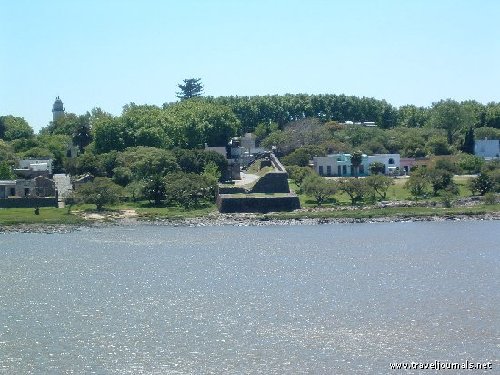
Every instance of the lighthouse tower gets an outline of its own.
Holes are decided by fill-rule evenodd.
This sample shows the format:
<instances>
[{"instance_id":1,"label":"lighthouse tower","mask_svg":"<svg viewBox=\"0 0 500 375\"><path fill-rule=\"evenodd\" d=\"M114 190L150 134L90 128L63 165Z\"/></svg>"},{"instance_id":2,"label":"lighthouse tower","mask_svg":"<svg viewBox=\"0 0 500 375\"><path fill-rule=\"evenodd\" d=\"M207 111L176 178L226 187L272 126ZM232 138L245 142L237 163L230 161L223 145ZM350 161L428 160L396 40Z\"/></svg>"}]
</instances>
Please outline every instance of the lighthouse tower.
<instances>
[{"instance_id":1,"label":"lighthouse tower","mask_svg":"<svg viewBox=\"0 0 500 375\"><path fill-rule=\"evenodd\" d=\"M55 121L59 119L60 118L64 117L65 113L65 109L64 108L63 103L59 97L60 96L57 96L53 105L53 110L52 108L53 116L53 121Z\"/></svg>"}]
</instances>

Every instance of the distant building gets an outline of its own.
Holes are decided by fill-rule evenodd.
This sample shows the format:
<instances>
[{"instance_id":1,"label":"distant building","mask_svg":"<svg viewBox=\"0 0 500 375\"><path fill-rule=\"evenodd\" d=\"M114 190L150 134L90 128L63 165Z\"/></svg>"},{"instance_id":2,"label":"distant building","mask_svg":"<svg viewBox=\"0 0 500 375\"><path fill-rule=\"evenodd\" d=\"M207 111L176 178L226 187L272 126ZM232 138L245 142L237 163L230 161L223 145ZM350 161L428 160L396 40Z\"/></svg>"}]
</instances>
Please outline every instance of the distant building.
<instances>
[{"instance_id":1,"label":"distant building","mask_svg":"<svg viewBox=\"0 0 500 375\"><path fill-rule=\"evenodd\" d=\"M367 169L369 172L369 166L371 163L378 162L384 164L385 169L383 174L390 174L392 175L399 174L400 164L400 154L377 154L368 156L368 164Z\"/></svg>"},{"instance_id":2,"label":"distant building","mask_svg":"<svg viewBox=\"0 0 500 375\"><path fill-rule=\"evenodd\" d=\"M20 160L18 164L18 168L14 168L14 173L25 178L31 178L42 175L43 176L48 176L52 175L53 161L51 158L30 158Z\"/></svg>"},{"instance_id":3,"label":"distant building","mask_svg":"<svg viewBox=\"0 0 500 375\"><path fill-rule=\"evenodd\" d=\"M349 120L342 123L340 124L343 125L351 125L369 127L377 127L376 123L372 121L358 122L354 122Z\"/></svg>"},{"instance_id":4,"label":"distant building","mask_svg":"<svg viewBox=\"0 0 500 375\"><path fill-rule=\"evenodd\" d=\"M313 162L314 168L317 173L322 176L341 177L348 177L355 176L355 171L352 165L351 158L351 154L332 154L325 157L314 157ZM377 154L369 156L363 154L362 161L358 171L358 176L365 176L370 174L369 169L370 164L374 162L381 162L385 167L384 174L399 174L400 162L400 154Z\"/></svg>"},{"instance_id":5,"label":"distant building","mask_svg":"<svg viewBox=\"0 0 500 375\"><path fill-rule=\"evenodd\" d=\"M488 159L493 158L500 158L500 140L491 140L486 139L482 140L475 140L474 153L477 156Z\"/></svg>"},{"instance_id":6,"label":"distant building","mask_svg":"<svg viewBox=\"0 0 500 375\"><path fill-rule=\"evenodd\" d=\"M0 180L0 199L6 199L4 198L14 197L16 194L16 181L14 180Z\"/></svg>"},{"instance_id":7,"label":"distant building","mask_svg":"<svg viewBox=\"0 0 500 375\"><path fill-rule=\"evenodd\" d=\"M411 170L417 167L421 168L422 167L426 167L430 164L430 159L426 157L419 157L417 158L401 158L400 161L400 165L401 173L406 175L410 174Z\"/></svg>"},{"instance_id":8,"label":"distant building","mask_svg":"<svg viewBox=\"0 0 500 375\"><path fill-rule=\"evenodd\" d=\"M65 109L62 100L57 96L53 105L52 111L53 115L53 121L55 121L65 116Z\"/></svg>"}]
</instances>

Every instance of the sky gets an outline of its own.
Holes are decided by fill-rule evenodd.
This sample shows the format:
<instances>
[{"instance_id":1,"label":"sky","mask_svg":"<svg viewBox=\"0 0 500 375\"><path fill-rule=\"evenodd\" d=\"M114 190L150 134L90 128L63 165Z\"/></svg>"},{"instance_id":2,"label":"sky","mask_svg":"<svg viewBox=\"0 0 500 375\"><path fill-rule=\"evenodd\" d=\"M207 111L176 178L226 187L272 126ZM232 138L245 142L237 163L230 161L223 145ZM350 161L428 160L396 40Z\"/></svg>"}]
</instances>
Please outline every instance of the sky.
<instances>
[{"instance_id":1,"label":"sky","mask_svg":"<svg viewBox=\"0 0 500 375\"><path fill-rule=\"evenodd\" d=\"M117 116L127 103L159 105L176 100L177 85L185 78L202 78L206 95L217 96L235 95L312 94L342 94L383 99L395 106L410 104L429 106L442 99L476 100L482 103L500 102L500 1L493 0L214 0L0 0L0 115L22 116L37 131L52 120L52 105L56 96L60 96L68 112L83 114L96 106Z\"/></svg>"}]
</instances>

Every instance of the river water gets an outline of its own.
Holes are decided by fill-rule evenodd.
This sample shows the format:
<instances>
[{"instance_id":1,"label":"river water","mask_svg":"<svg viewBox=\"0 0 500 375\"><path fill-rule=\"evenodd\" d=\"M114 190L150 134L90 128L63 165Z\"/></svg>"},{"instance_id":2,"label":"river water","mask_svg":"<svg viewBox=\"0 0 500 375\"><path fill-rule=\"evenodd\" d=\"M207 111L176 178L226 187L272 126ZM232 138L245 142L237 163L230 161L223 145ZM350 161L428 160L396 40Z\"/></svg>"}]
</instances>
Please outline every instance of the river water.
<instances>
[{"instance_id":1,"label":"river water","mask_svg":"<svg viewBox=\"0 0 500 375\"><path fill-rule=\"evenodd\" d=\"M470 361L493 362L494 369L499 370L500 336L500 221L467 221L461 222L344 224L250 227L174 227L150 225L93 228L64 234L0 233L0 374L225 374L373 374L402 373L389 369L392 362Z\"/></svg>"}]
</instances>

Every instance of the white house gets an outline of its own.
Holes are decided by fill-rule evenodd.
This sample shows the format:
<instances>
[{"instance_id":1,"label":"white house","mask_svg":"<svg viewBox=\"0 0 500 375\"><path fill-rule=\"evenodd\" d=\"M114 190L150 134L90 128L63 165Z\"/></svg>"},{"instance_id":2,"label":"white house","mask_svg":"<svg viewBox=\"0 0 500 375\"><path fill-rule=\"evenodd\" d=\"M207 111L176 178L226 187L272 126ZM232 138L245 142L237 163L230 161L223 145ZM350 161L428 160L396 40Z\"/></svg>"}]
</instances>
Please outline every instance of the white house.
<instances>
[{"instance_id":1,"label":"white house","mask_svg":"<svg viewBox=\"0 0 500 375\"><path fill-rule=\"evenodd\" d=\"M482 140L475 140L474 153L477 156L485 158L500 158L500 140L491 140L486 139Z\"/></svg>"},{"instance_id":2,"label":"white house","mask_svg":"<svg viewBox=\"0 0 500 375\"><path fill-rule=\"evenodd\" d=\"M385 168L384 174L398 174L400 167L400 154L376 154L374 155L368 156L368 167L371 163L378 162L384 164ZM369 172L369 167L368 170Z\"/></svg>"},{"instance_id":3,"label":"white house","mask_svg":"<svg viewBox=\"0 0 500 375\"><path fill-rule=\"evenodd\" d=\"M314 169L319 175L324 176L347 177L355 175L355 171L352 165L350 154L332 154L324 157L314 157L313 160ZM399 172L400 164L400 154L379 154L368 156L363 154L361 164L358 171L358 176L365 176L370 174L369 169L369 165L374 162L379 162L385 165L385 174L395 174Z\"/></svg>"}]
</instances>

